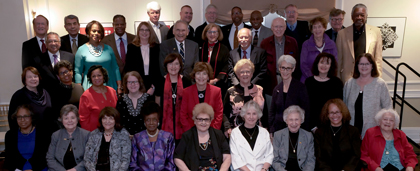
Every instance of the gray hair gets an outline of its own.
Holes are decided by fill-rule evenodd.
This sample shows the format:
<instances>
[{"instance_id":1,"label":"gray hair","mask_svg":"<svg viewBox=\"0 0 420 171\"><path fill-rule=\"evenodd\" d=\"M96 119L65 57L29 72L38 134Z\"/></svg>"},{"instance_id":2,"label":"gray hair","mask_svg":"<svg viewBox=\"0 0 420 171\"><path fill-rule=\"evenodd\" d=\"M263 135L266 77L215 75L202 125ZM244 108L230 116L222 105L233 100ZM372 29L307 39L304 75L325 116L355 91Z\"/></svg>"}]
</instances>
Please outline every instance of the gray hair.
<instances>
[{"instance_id":1,"label":"gray hair","mask_svg":"<svg viewBox=\"0 0 420 171\"><path fill-rule=\"evenodd\" d=\"M353 17L353 15L354 11L358 8L364 8L366 12L366 17L368 15L368 11L367 6L361 3L357 4L352 8L351 16Z\"/></svg>"},{"instance_id":2,"label":"gray hair","mask_svg":"<svg viewBox=\"0 0 420 171\"><path fill-rule=\"evenodd\" d=\"M206 7L205 11L207 14L207 10L211 8L215 8L217 11L218 9L215 5L211 4L210 4Z\"/></svg>"},{"instance_id":3,"label":"gray hair","mask_svg":"<svg viewBox=\"0 0 420 171\"><path fill-rule=\"evenodd\" d=\"M78 109L75 105L71 104L66 104L68 105L65 105L61 108L60 113L60 118L57 119L61 122L62 122L63 117L67 116L70 112L73 112L76 116L78 121L80 120L79 116Z\"/></svg>"},{"instance_id":4,"label":"gray hair","mask_svg":"<svg viewBox=\"0 0 420 171\"><path fill-rule=\"evenodd\" d=\"M301 119L301 123L303 123L305 118L305 112L302 108L297 105L292 105L290 106L284 110L283 115L283 119L285 123L287 119L289 115L289 114L296 113L298 113Z\"/></svg>"},{"instance_id":5,"label":"gray hair","mask_svg":"<svg viewBox=\"0 0 420 171\"><path fill-rule=\"evenodd\" d=\"M237 35L235 36L239 36L239 33L244 30L247 30L249 34L248 34L250 38L252 37L252 33L250 29L243 27L245 28L243 28L239 30Z\"/></svg>"},{"instance_id":6,"label":"gray hair","mask_svg":"<svg viewBox=\"0 0 420 171\"><path fill-rule=\"evenodd\" d=\"M161 7L159 3L155 1L153 1L147 4L147 13L151 12L149 11L151 10L155 10L160 11L161 9Z\"/></svg>"},{"instance_id":7,"label":"gray hair","mask_svg":"<svg viewBox=\"0 0 420 171\"><path fill-rule=\"evenodd\" d=\"M69 19L76 19L78 24L79 22L79 21L78 17L72 14L68 15L64 18L64 24L66 24L66 20Z\"/></svg>"},{"instance_id":8,"label":"gray hair","mask_svg":"<svg viewBox=\"0 0 420 171\"><path fill-rule=\"evenodd\" d=\"M284 61L292 65L293 68L295 68L296 62L295 58L290 55L284 55L280 56L280 57L277 63L277 64L278 69L283 61Z\"/></svg>"},{"instance_id":9,"label":"gray hair","mask_svg":"<svg viewBox=\"0 0 420 171\"><path fill-rule=\"evenodd\" d=\"M57 35L59 43L60 42L61 42L60 36L56 33L54 32L50 32L46 34L48 35L45 36L45 42L48 42L48 36L51 35Z\"/></svg>"},{"instance_id":10,"label":"gray hair","mask_svg":"<svg viewBox=\"0 0 420 171\"><path fill-rule=\"evenodd\" d=\"M393 114L394 118L395 128L397 128L397 126L398 126L400 122L400 118L398 113L393 109L381 109L375 116L374 118L378 126L379 124L380 126L380 123L382 119L384 114L388 113Z\"/></svg>"},{"instance_id":11,"label":"gray hair","mask_svg":"<svg viewBox=\"0 0 420 171\"><path fill-rule=\"evenodd\" d=\"M241 109L240 116L243 118L246 114L249 109L252 108L254 109L258 116L258 120L259 119L261 118L263 114L262 115L262 111L258 103L252 100L251 100L247 102L246 102Z\"/></svg>"}]
</instances>

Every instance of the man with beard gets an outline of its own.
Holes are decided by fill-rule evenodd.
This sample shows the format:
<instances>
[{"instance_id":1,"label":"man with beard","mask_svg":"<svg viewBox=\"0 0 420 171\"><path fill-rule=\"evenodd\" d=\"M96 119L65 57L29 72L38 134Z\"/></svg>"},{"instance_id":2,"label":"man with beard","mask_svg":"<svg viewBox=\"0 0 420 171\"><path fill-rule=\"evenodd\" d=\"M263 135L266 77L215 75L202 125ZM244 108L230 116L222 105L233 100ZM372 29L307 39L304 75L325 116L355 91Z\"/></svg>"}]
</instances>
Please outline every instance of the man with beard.
<instances>
[{"instance_id":1,"label":"man with beard","mask_svg":"<svg viewBox=\"0 0 420 171\"><path fill-rule=\"evenodd\" d=\"M238 48L239 44L238 37L237 39L238 32L240 29L245 28L251 29L251 26L246 25L243 21L243 14L241 8L237 6L236 6L231 9L231 14L232 22L234 23L226 25L221 28L222 30L224 39L223 39L222 43L230 50Z\"/></svg>"}]
</instances>

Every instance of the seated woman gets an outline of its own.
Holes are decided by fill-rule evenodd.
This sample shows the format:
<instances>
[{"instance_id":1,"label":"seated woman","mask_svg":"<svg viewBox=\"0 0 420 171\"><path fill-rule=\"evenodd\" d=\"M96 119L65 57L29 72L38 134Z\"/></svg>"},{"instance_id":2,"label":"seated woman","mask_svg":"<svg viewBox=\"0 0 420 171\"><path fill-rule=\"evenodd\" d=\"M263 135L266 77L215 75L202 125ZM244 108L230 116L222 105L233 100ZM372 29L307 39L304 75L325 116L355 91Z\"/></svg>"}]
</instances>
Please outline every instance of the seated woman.
<instances>
[{"instance_id":1,"label":"seated woman","mask_svg":"<svg viewBox=\"0 0 420 171\"><path fill-rule=\"evenodd\" d=\"M80 117L80 124L82 128L91 131L95 130L99 125L98 117L100 113L103 108L108 106L115 107L117 102L117 95L115 90L111 87L105 86L104 83L108 81L108 74L107 70L100 65L93 65L89 70L87 74L88 81L93 85L83 93L80 99L79 111Z\"/></svg>"},{"instance_id":2,"label":"seated woman","mask_svg":"<svg viewBox=\"0 0 420 171\"><path fill-rule=\"evenodd\" d=\"M128 170L130 162L131 150L131 144L129 134L120 124L120 115L116 109L112 107L106 107L100 111L99 122L100 126L96 129L90 134L89 139L86 145L84 157L85 164L86 170L91 171L99 170L103 171L104 170Z\"/></svg>"},{"instance_id":3,"label":"seated woman","mask_svg":"<svg viewBox=\"0 0 420 171\"><path fill-rule=\"evenodd\" d=\"M259 106L259 104L252 100L246 103L242 108L240 114L245 123L233 129L230 138L230 144L232 160L232 166L235 171L244 170L258 171L263 170L267 171L269 168L273 160L273 147L270 138L269 132L264 128L256 125L256 123L262 116L262 112Z\"/></svg>"},{"instance_id":4,"label":"seated woman","mask_svg":"<svg viewBox=\"0 0 420 171\"><path fill-rule=\"evenodd\" d=\"M190 74L192 79L194 79L196 83L184 89L183 93L183 98L181 107L180 118L183 129L183 133L184 132L190 129L194 126L194 122L192 118L193 115L192 112L196 104L205 102L213 107L214 111L214 119L212 121L210 126L217 129L221 129L222 122L223 118L223 105L221 95L221 89L218 87L209 84L209 80L211 80L213 75L213 70L209 63L201 62L196 62L193 70Z\"/></svg>"},{"instance_id":5,"label":"seated woman","mask_svg":"<svg viewBox=\"0 0 420 171\"><path fill-rule=\"evenodd\" d=\"M257 102L262 110L264 109L264 103L265 101L262 94L263 90L261 86L251 83L251 79L255 70L255 66L250 60L246 59L241 59L235 64L234 71L239 80L239 84L236 85L229 88L224 98L224 112L225 116L229 119L230 124L230 128L232 129L239 125L243 124L243 121L239 114L242 107L244 103L248 102L249 100L253 100ZM258 125L263 126L260 121ZM269 121L265 118L265 122ZM232 131L228 131L229 133Z\"/></svg>"},{"instance_id":6,"label":"seated woman","mask_svg":"<svg viewBox=\"0 0 420 171\"><path fill-rule=\"evenodd\" d=\"M227 171L231 163L231 157L228 142L221 131L210 127L210 124L214 118L214 112L212 107L206 103L198 103L193 110L193 118L195 126L183 134L180 142L175 151L174 160L176 165L180 171L196 170L205 171L214 170Z\"/></svg>"},{"instance_id":7,"label":"seated woman","mask_svg":"<svg viewBox=\"0 0 420 171\"><path fill-rule=\"evenodd\" d=\"M83 157L84 159L85 146L87 142L90 132L81 128L77 126L79 118L78 110L76 106L72 104L67 105L63 106L60 112L60 119L64 126L65 127L57 131L52 135L50 144L48 152L46 156L49 170L74 170L78 171L81 170L85 170L84 162Z\"/></svg>"},{"instance_id":8,"label":"seated woman","mask_svg":"<svg viewBox=\"0 0 420 171\"><path fill-rule=\"evenodd\" d=\"M341 99L331 99L326 102L322 109L321 116L322 125L316 130L314 138L315 140L316 170L350 170L348 171L360 170L360 151L361 141L360 134L357 128L349 124L351 117L349 111L344 103Z\"/></svg>"},{"instance_id":9,"label":"seated woman","mask_svg":"<svg viewBox=\"0 0 420 171\"><path fill-rule=\"evenodd\" d=\"M50 142L50 134L46 133L49 132L38 128L36 122L36 117L30 105L26 104L17 107L11 118L12 118L11 122L17 122L18 128L11 129L6 133L5 138L5 152L6 154L4 164L6 165L3 167L11 171L20 170L48 170L47 165L46 158L46 154L48 150L48 146Z\"/></svg>"},{"instance_id":10,"label":"seated woman","mask_svg":"<svg viewBox=\"0 0 420 171\"><path fill-rule=\"evenodd\" d=\"M282 80L273 90L272 95L272 99L268 116L269 128L270 133L273 133L277 131L287 127L283 119L283 111L288 107L292 105L297 105L302 108L305 112L305 120L302 125L302 128L308 131L313 128L310 122L309 115L309 99L305 85L298 80L294 78L292 78L292 74L295 70L296 66L296 62L295 58L289 55L282 55L277 62L277 65L280 72L281 80Z\"/></svg>"},{"instance_id":11,"label":"seated woman","mask_svg":"<svg viewBox=\"0 0 420 171\"><path fill-rule=\"evenodd\" d=\"M13 95L10 101L9 109L8 114L8 121L10 130L14 130L19 128L17 122L12 119L12 115L17 112L17 107L21 105L26 104L30 105L33 110L34 114L34 118L39 124L39 126L49 124L47 125L52 125L49 123L56 123L52 120L53 116L51 98L49 94L46 90L39 86L40 79L40 74L36 68L32 67L26 67L23 71L21 75L21 79L24 87L16 91ZM58 126L54 131L48 131L52 133L56 130L58 130Z\"/></svg>"},{"instance_id":12,"label":"seated woman","mask_svg":"<svg viewBox=\"0 0 420 171\"><path fill-rule=\"evenodd\" d=\"M278 171L288 170L291 171L313 171L315 167L314 143L312 133L299 128L305 117L303 109L296 105L292 105L287 108L283 113L283 118L286 123L288 127L274 133L274 137L273 142L274 151L273 168Z\"/></svg>"},{"instance_id":13,"label":"seated woman","mask_svg":"<svg viewBox=\"0 0 420 171\"><path fill-rule=\"evenodd\" d=\"M72 92L68 94L71 96L66 96L66 99L62 99L65 104L72 104L78 107L80 98L84 91L83 87L80 84L76 84L72 81L73 77L73 66L69 61L65 60L61 60L61 61L57 63L54 67L54 70L61 82L61 88L70 92Z\"/></svg>"},{"instance_id":14,"label":"seated woman","mask_svg":"<svg viewBox=\"0 0 420 171\"><path fill-rule=\"evenodd\" d=\"M378 171L397 171L402 170L409 171L413 171L418 162L416 154L414 153L412 145L407 141L406 135L403 131L396 129L400 122L400 118L398 114L395 110L391 109L383 109L378 112L374 118L378 126L368 129L362 142L361 153L361 160L367 163L368 167L367 170Z\"/></svg>"},{"instance_id":15,"label":"seated woman","mask_svg":"<svg viewBox=\"0 0 420 171\"><path fill-rule=\"evenodd\" d=\"M326 53L321 53L316 57L312 67L312 72L313 76L306 78L305 84L309 96L310 106L310 120L314 123L311 129L314 133L318 126L320 126L320 116L323 105L330 99L338 98L343 99L343 84L341 80L336 76L337 72L337 65L336 58L332 54Z\"/></svg>"},{"instance_id":16,"label":"seated woman","mask_svg":"<svg viewBox=\"0 0 420 171\"><path fill-rule=\"evenodd\" d=\"M130 168L131 171L144 170L166 170L171 171L175 170L175 165L173 160L173 156L175 148L175 141L174 137L171 133L158 129L159 123L159 117L161 119L162 111L159 105L153 102L147 102L142 106L141 114L144 118L146 130L140 132L134 135L132 139L132 148Z\"/></svg>"},{"instance_id":17,"label":"seated woman","mask_svg":"<svg viewBox=\"0 0 420 171\"><path fill-rule=\"evenodd\" d=\"M118 99L117 103L116 108L119 112L121 117L121 125L132 135L145 130L144 123L142 114L140 115L143 104L150 99L151 95L153 95L154 91L154 87L149 89L147 93L145 87L143 83L143 79L137 71L131 71L126 73L123 79L123 84L124 92L123 96Z\"/></svg>"}]
</instances>

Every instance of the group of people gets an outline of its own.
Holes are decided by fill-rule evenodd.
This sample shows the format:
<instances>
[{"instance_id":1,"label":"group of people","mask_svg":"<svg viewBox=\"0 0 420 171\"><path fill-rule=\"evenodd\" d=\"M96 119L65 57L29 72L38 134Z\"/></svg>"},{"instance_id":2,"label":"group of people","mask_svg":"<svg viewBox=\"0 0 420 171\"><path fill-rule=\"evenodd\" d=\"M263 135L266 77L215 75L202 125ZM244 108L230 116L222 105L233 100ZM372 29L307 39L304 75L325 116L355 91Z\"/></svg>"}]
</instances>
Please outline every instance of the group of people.
<instances>
[{"instance_id":1,"label":"group of people","mask_svg":"<svg viewBox=\"0 0 420 171\"><path fill-rule=\"evenodd\" d=\"M135 35L125 32L126 22L124 15L115 15L113 19L114 33L106 36L104 29L100 22L94 20L86 25L87 36L79 34L80 25L77 16L69 15L64 18L64 26L69 34L61 37L56 33L48 31L48 19L41 15L32 20L36 36L22 44L22 82L24 86L12 96L9 109L9 120L10 130L6 135L6 169L14 170L176 170L277 170L413 170L418 161L404 133L396 128L399 122L399 116L392 108L388 89L381 75L382 41L379 29L366 24L367 8L364 4L356 4L351 11L354 24L344 29L343 22L345 12L339 9L333 9L330 14L331 30L326 30L328 21L321 17L316 17L308 22L298 20L298 11L296 5L290 4L285 7L285 19L279 17L272 21L271 29L262 25L262 13L256 10L251 13L251 26L244 24L242 9L236 6L231 9L232 23L221 27L215 23L217 18L217 7L211 4L205 10L206 22L195 29L189 25L192 19L192 9L188 4L181 7L180 18L170 29L160 20L161 6L153 1L146 6L150 21L139 23Z\"/></svg>"}]
</instances>

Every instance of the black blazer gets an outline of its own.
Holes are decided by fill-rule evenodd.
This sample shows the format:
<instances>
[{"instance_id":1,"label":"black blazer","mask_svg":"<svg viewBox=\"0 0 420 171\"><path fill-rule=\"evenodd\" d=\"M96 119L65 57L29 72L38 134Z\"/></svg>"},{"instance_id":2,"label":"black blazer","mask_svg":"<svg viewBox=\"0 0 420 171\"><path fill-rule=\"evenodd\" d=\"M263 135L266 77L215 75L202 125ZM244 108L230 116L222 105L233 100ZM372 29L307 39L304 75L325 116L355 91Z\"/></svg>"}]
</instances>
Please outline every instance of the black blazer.
<instances>
[{"instance_id":1,"label":"black blazer","mask_svg":"<svg viewBox=\"0 0 420 171\"><path fill-rule=\"evenodd\" d=\"M69 34L66 35L61 37L61 45L60 50L65 51L71 53L72 53L71 44L73 42L71 42ZM77 41L78 48L83 45L89 41L89 38L87 36L80 34L78 34L78 43Z\"/></svg>"},{"instance_id":2,"label":"black blazer","mask_svg":"<svg viewBox=\"0 0 420 171\"><path fill-rule=\"evenodd\" d=\"M41 55L42 53L38 43L38 41L36 37L33 37L32 39L25 41L22 45L22 70L25 68L29 66L34 66L34 57Z\"/></svg>"},{"instance_id":3,"label":"black blazer","mask_svg":"<svg viewBox=\"0 0 420 171\"><path fill-rule=\"evenodd\" d=\"M296 39L297 43L298 43L299 51L303 48L302 47L303 42L310 38L311 34L312 34L310 30L309 31L309 26L307 21L303 21L297 20L297 24L295 30L299 34L295 34L289 29L290 28L286 26L286 30L284 34L288 36L290 36Z\"/></svg>"},{"instance_id":4,"label":"black blazer","mask_svg":"<svg viewBox=\"0 0 420 171\"><path fill-rule=\"evenodd\" d=\"M305 112L305 119L301 127L306 130L310 132L311 127L309 113L309 109L310 107L308 94L305 85L296 79L292 78L286 97L284 102L283 87L283 81L273 89L272 98L268 119L269 119L270 133L273 133L286 127L287 126L283 119L283 113L286 108L292 105L297 105L302 108Z\"/></svg>"},{"instance_id":5,"label":"black blazer","mask_svg":"<svg viewBox=\"0 0 420 171\"><path fill-rule=\"evenodd\" d=\"M335 42L336 42L337 37L338 33L337 34L335 37L335 38L334 40L332 36L333 34L333 29L331 28L325 31L325 32L328 36L329 38ZM346 27L342 26L342 30L343 29Z\"/></svg>"},{"instance_id":6,"label":"black blazer","mask_svg":"<svg viewBox=\"0 0 420 171\"><path fill-rule=\"evenodd\" d=\"M213 68L214 73L213 78L217 78L221 81L225 82L227 77L228 69L228 67L229 51L227 47L219 42L218 43L217 42L213 48L213 50L211 56L210 63L209 63ZM199 48L199 61L202 62L207 62L208 60L208 43L206 42L200 45L203 46Z\"/></svg>"},{"instance_id":7,"label":"black blazer","mask_svg":"<svg viewBox=\"0 0 420 171\"><path fill-rule=\"evenodd\" d=\"M338 164L343 166L340 170L347 170L351 171L356 170L360 170L359 166L361 164L360 160L361 154L361 140L360 134L357 128L348 124L349 123L343 123L342 128L340 131L339 145L340 151L338 152L341 156L340 160L342 163ZM329 124L320 127L316 131L314 136L315 146L316 165L316 169L321 171L326 170L332 170L332 165L336 165L338 163L332 163L334 155L333 154L333 134Z\"/></svg>"},{"instance_id":8,"label":"black blazer","mask_svg":"<svg viewBox=\"0 0 420 171\"><path fill-rule=\"evenodd\" d=\"M207 26L207 22L204 22L204 23L196 28L195 33L195 40L201 48L202 44L203 46L204 40L202 38L202 32L203 32L205 27Z\"/></svg>"},{"instance_id":9,"label":"black blazer","mask_svg":"<svg viewBox=\"0 0 420 171\"><path fill-rule=\"evenodd\" d=\"M194 41L195 41L194 33L194 29L190 24L188 27L189 31L188 35L186 39L188 39ZM170 39L174 37L173 30L174 25L173 27L172 25L167 34L167 39Z\"/></svg>"},{"instance_id":10,"label":"black blazer","mask_svg":"<svg viewBox=\"0 0 420 171\"><path fill-rule=\"evenodd\" d=\"M22 156L18 149L18 129L13 129L6 132L5 137L5 150L6 154L5 161L5 168L11 171L18 169L23 170L23 167L27 160ZM35 130L36 135L35 140L35 144L34 151L32 157L28 160L32 167L32 170L36 171L40 171L46 167L47 167L46 156L50 142L50 134L46 134L45 132L49 132L44 130L37 127Z\"/></svg>"},{"instance_id":11,"label":"black blazer","mask_svg":"<svg viewBox=\"0 0 420 171\"><path fill-rule=\"evenodd\" d=\"M223 33L223 37L224 37L222 41L222 43L230 50L228 51L232 50L232 47L230 46L229 39L230 31L232 27L233 23L231 24L229 24L222 27L221 29ZM242 24L244 24L244 28L247 28L251 30L252 28L251 26L247 25L244 23ZM239 33L239 30L238 31Z\"/></svg>"},{"instance_id":12,"label":"black blazer","mask_svg":"<svg viewBox=\"0 0 420 171\"><path fill-rule=\"evenodd\" d=\"M199 149L198 135L196 125L184 133L182 135L180 142L175 150L174 154L174 158L178 158L184 162L190 170L198 170L199 164L199 159L200 157L198 153ZM223 154L230 154L229 145L225 137L221 131L213 128L209 127L208 131L209 131L211 142L212 147L213 145L214 155L215 160L216 158L216 163L219 170L223 162Z\"/></svg>"},{"instance_id":13,"label":"black blazer","mask_svg":"<svg viewBox=\"0 0 420 171\"><path fill-rule=\"evenodd\" d=\"M251 82L251 83L263 86L265 85L264 80L266 76L267 70L267 62L266 58L267 54L265 50L261 48L252 46L251 47L250 61L254 63L255 68ZM234 72L234 67L239 60L242 59L241 54L241 48L238 47L230 52L228 72L231 80L231 84L235 85L239 84L239 80Z\"/></svg>"},{"instance_id":14,"label":"black blazer","mask_svg":"<svg viewBox=\"0 0 420 171\"><path fill-rule=\"evenodd\" d=\"M131 43L127 45L127 49L126 60L122 75L123 77L127 72L132 71L136 71L140 74L143 79L144 85L146 89L146 90L150 88L152 84L155 86L159 83L157 77L161 77L160 71L159 68L159 58L160 48L159 44L156 44L152 47L150 47L149 52L149 74L146 78L144 71L144 66L143 59L140 47L134 45L134 44Z\"/></svg>"}]
</instances>

